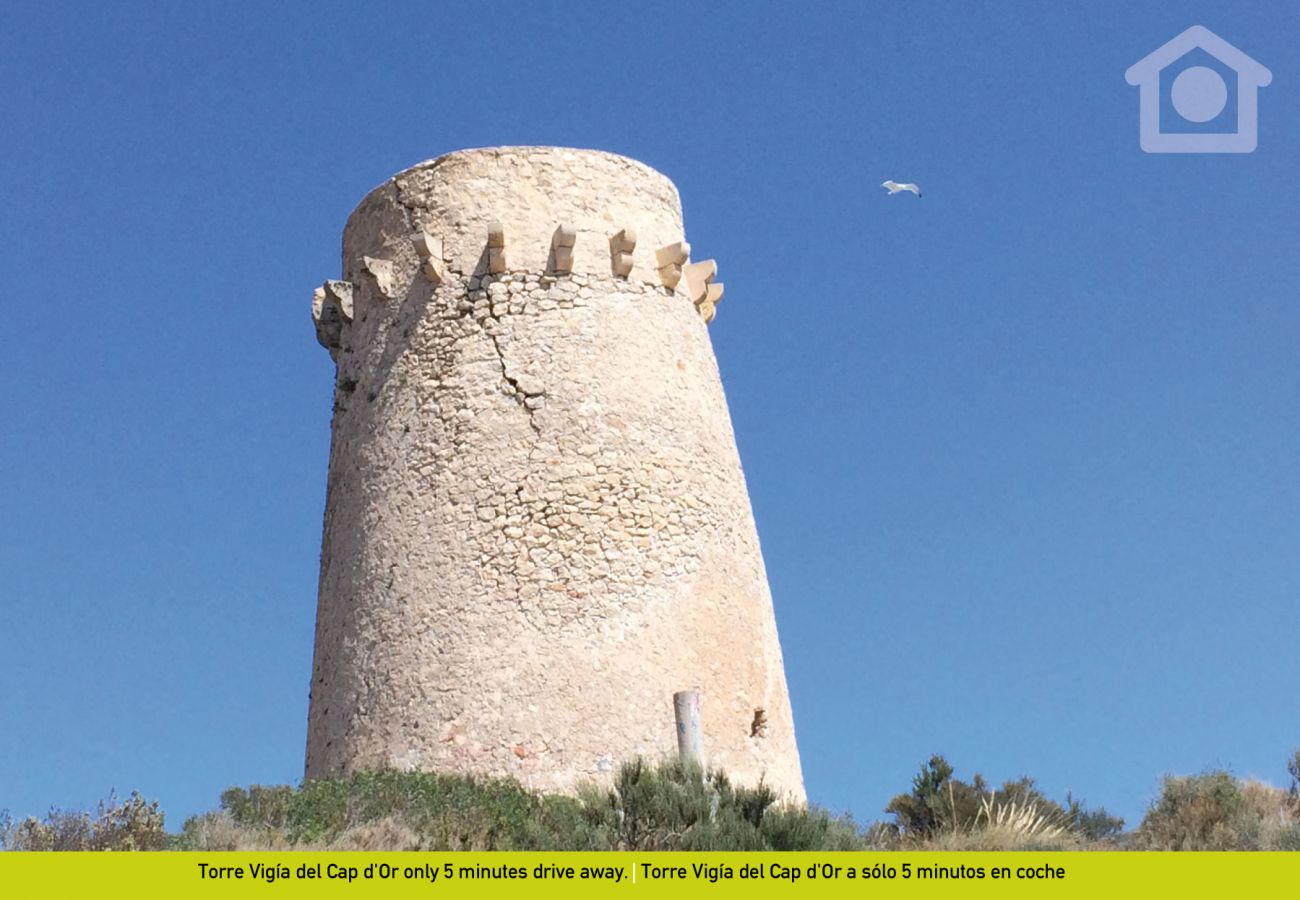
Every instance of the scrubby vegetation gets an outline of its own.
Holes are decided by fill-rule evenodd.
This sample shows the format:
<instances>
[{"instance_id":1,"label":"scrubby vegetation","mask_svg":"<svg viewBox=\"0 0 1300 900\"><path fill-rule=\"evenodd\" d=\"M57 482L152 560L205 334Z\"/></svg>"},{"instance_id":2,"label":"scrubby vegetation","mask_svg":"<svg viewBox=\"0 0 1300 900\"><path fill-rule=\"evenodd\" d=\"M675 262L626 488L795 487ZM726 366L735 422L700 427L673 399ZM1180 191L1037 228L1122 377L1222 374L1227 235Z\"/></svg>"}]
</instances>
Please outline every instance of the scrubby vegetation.
<instances>
[{"instance_id":1,"label":"scrubby vegetation","mask_svg":"<svg viewBox=\"0 0 1300 900\"><path fill-rule=\"evenodd\" d=\"M164 849L169 842L164 827L164 816L157 801L148 802L136 791L124 800L119 800L114 793L107 800L99 802L95 816L85 811L51 810L42 821L31 817L15 824L6 814L0 813L0 849L40 851L119 851Z\"/></svg>"},{"instance_id":2,"label":"scrubby vegetation","mask_svg":"<svg viewBox=\"0 0 1300 900\"><path fill-rule=\"evenodd\" d=\"M1195 776L1181 777L1167 776L1163 779L1161 792L1133 836L1133 847L1140 849L1162 850L1300 850L1300 804L1294 779L1290 792L1255 780L1241 781L1221 770Z\"/></svg>"},{"instance_id":3,"label":"scrubby vegetation","mask_svg":"<svg viewBox=\"0 0 1300 900\"><path fill-rule=\"evenodd\" d=\"M894 797L884 810L893 819L864 826L820 809L782 805L768 786L734 786L724 774L677 761L625 764L608 787L587 786L574 796L538 795L513 781L432 773L364 772L340 779L309 781L300 786L230 788L220 796L220 809L187 819L179 834L167 835L160 805L133 793L123 801L113 795L92 813L53 810L44 818L14 822L0 813L0 850L250 850L303 849L420 850L844 850L863 849L986 850L1140 849L1145 850L1300 850L1300 754L1289 762L1290 790L1235 778L1224 771L1164 778L1158 796L1135 831L1123 833L1123 820L1069 797L1061 804L1045 796L1028 777L991 788L978 773L968 782L958 779L943 756L932 756L913 779L911 791Z\"/></svg>"},{"instance_id":4,"label":"scrubby vegetation","mask_svg":"<svg viewBox=\"0 0 1300 900\"><path fill-rule=\"evenodd\" d=\"M430 773L366 772L345 779L308 781L301 788L269 787L231 788L221 796L221 810L187 820L175 845L180 849L245 849L560 850L637 849L766 850L851 849L864 845L854 825L819 811L778 805L770 787L734 787L724 775L674 760L654 767L638 761L622 766L610 789L586 788L576 797L530 794L515 781Z\"/></svg>"},{"instance_id":5,"label":"scrubby vegetation","mask_svg":"<svg viewBox=\"0 0 1300 900\"><path fill-rule=\"evenodd\" d=\"M1123 820L1108 814L1104 809L1088 810L1083 803L1068 796L1064 807L1041 793L1031 777L1005 782L998 790L991 789L978 772L970 783L953 778L953 767L941 756L932 756L913 780L912 792L894 797L884 811L894 816L894 821L884 826L884 834L895 846L916 849L980 850L991 849L1039 850L1056 849L1083 849L1091 845L1113 845L1123 827Z\"/></svg>"}]
</instances>

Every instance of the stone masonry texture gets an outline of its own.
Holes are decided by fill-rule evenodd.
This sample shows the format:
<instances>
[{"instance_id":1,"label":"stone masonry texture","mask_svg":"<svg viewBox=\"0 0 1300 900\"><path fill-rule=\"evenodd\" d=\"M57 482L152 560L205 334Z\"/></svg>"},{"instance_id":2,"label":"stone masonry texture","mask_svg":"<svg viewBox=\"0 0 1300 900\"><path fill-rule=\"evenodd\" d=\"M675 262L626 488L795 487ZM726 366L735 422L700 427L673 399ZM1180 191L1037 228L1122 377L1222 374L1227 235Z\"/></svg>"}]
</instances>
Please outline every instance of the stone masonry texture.
<instances>
[{"instance_id":1,"label":"stone masonry texture","mask_svg":"<svg viewBox=\"0 0 1300 900\"><path fill-rule=\"evenodd\" d=\"M308 779L384 767L512 776L538 791L567 791L583 781L602 781L636 754L654 760L676 753L673 692L700 691L706 762L745 784L764 780L789 799L803 801L804 791L774 614L758 539L705 316L682 284L667 288L655 251L685 239L677 190L666 177L633 160L599 151L506 147L453 153L406 170L371 192L349 218L343 238L343 278L317 291L314 308L318 334L337 364L306 759ZM575 232L568 273L555 234L561 224Z\"/></svg>"}]
</instances>

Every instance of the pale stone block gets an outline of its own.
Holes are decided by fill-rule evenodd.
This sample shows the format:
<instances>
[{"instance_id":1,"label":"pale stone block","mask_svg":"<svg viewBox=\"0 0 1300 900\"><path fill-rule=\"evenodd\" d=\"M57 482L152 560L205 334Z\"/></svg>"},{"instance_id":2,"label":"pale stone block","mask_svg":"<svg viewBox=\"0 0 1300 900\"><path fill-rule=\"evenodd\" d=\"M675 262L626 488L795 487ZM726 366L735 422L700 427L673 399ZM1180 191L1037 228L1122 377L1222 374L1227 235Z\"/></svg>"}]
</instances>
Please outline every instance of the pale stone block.
<instances>
[{"instance_id":1,"label":"pale stone block","mask_svg":"<svg viewBox=\"0 0 1300 900\"><path fill-rule=\"evenodd\" d=\"M636 233L634 229L630 228L624 228L610 238L611 253L630 253L634 250L636 243Z\"/></svg>"},{"instance_id":2,"label":"pale stone block","mask_svg":"<svg viewBox=\"0 0 1300 900\"><path fill-rule=\"evenodd\" d=\"M428 232L420 231L410 237L412 244L421 261L421 271L429 282L435 287L441 285L445 280L445 276L442 239L429 234Z\"/></svg>"},{"instance_id":3,"label":"pale stone block","mask_svg":"<svg viewBox=\"0 0 1300 900\"><path fill-rule=\"evenodd\" d=\"M351 283L339 281L327 281L323 286L315 289L312 302L312 315L318 341L323 346L330 350L332 357L341 345L343 327L353 319L353 292Z\"/></svg>"},{"instance_id":4,"label":"pale stone block","mask_svg":"<svg viewBox=\"0 0 1300 900\"><path fill-rule=\"evenodd\" d=\"M690 243L683 241L679 241L656 250L656 265L661 268L671 265L682 266L686 264L689 259L690 249Z\"/></svg>"},{"instance_id":5,"label":"pale stone block","mask_svg":"<svg viewBox=\"0 0 1300 900\"><path fill-rule=\"evenodd\" d=\"M689 264L683 267L683 272L687 285L687 292L693 302L699 302L704 299L707 286L717 275L717 265L715 260L707 260Z\"/></svg>"},{"instance_id":6,"label":"pale stone block","mask_svg":"<svg viewBox=\"0 0 1300 900\"><path fill-rule=\"evenodd\" d=\"M323 287L326 296L325 303L327 307L331 305L338 309L343 321L351 323L354 317L354 307L353 303L354 287L350 282L338 280L327 280Z\"/></svg>"},{"instance_id":7,"label":"pale stone block","mask_svg":"<svg viewBox=\"0 0 1300 900\"><path fill-rule=\"evenodd\" d=\"M507 265L505 254L505 235L503 223L495 221L488 226L488 270L495 275L506 271Z\"/></svg>"},{"instance_id":8,"label":"pale stone block","mask_svg":"<svg viewBox=\"0 0 1300 900\"><path fill-rule=\"evenodd\" d=\"M442 266L442 261L438 258L432 256L422 260L421 271L429 282L435 287L440 286L445 279L445 273Z\"/></svg>"},{"instance_id":9,"label":"pale stone block","mask_svg":"<svg viewBox=\"0 0 1300 900\"><path fill-rule=\"evenodd\" d=\"M660 276L662 283L671 290L675 290L677 286L680 282L683 274L683 267L678 264L669 264L661 267L657 270Z\"/></svg>"},{"instance_id":10,"label":"pale stone block","mask_svg":"<svg viewBox=\"0 0 1300 900\"><path fill-rule=\"evenodd\" d=\"M339 346L339 323L336 318L327 317L325 312L326 298L326 293L323 287L319 287L314 290L312 304L312 317L318 342L333 354L335 349Z\"/></svg>"},{"instance_id":11,"label":"pale stone block","mask_svg":"<svg viewBox=\"0 0 1300 900\"><path fill-rule=\"evenodd\" d=\"M552 251L554 263L554 271L562 273L572 273L574 261L573 249L576 243L576 229L573 225L561 224L552 235Z\"/></svg>"},{"instance_id":12,"label":"pale stone block","mask_svg":"<svg viewBox=\"0 0 1300 900\"><path fill-rule=\"evenodd\" d=\"M443 257L443 240L424 231L419 231L411 237L412 244L418 256L422 259L433 259L441 261Z\"/></svg>"},{"instance_id":13,"label":"pale stone block","mask_svg":"<svg viewBox=\"0 0 1300 900\"><path fill-rule=\"evenodd\" d=\"M716 305L722 298L725 286L720 282L711 282L704 285L704 297L695 301L697 309L706 325L712 322L716 314Z\"/></svg>"},{"instance_id":14,"label":"pale stone block","mask_svg":"<svg viewBox=\"0 0 1300 900\"><path fill-rule=\"evenodd\" d=\"M636 244L636 234L634 229L625 228L611 236L609 240L612 258L612 269L615 274L624 277L629 275L633 267L633 259L632 254Z\"/></svg>"},{"instance_id":15,"label":"pale stone block","mask_svg":"<svg viewBox=\"0 0 1300 900\"><path fill-rule=\"evenodd\" d=\"M364 273L371 277L379 293L386 298L391 298L392 294L393 260L374 258L367 256L362 257L362 269Z\"/></svg>"}]
</instances>

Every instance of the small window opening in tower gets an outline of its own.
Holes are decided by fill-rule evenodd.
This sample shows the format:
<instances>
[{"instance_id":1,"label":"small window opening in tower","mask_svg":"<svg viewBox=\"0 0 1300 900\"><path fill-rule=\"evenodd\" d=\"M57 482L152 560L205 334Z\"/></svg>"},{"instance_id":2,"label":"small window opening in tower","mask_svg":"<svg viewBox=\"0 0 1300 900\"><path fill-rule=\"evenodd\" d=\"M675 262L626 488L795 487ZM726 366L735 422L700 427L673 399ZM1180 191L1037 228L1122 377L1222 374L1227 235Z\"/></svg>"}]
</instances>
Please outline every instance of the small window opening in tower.
<instances>
[{"instance_id":1,"label":"small window opening in tower","mask_svg":"<svg viewBox=\"0 0 1300 900\"><path fill-rule=\"evenodd\" d=\"M764 708L756 708L752 719L750 737L761 738L766 737L767 731L767 720L766 713Z\"/></svg>"}]
</instances>

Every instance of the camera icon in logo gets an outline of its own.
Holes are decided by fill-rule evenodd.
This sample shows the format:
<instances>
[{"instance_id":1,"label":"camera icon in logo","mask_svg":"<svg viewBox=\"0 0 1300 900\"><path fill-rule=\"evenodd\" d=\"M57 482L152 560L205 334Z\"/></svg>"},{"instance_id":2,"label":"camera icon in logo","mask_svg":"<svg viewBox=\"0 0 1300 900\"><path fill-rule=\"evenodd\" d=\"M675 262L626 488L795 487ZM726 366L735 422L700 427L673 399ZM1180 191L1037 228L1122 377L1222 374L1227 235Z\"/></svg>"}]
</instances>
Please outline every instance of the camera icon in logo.
<instances>
[{"instance_id":1,"label":"camera icon in logo","mask_svg":"<svg viewBox=\"0 0 1300 900\"><path fill-rule=\"evenodd\" d=\"M1257 90L1271 82L1273 76L1268 69L1203 26L1192 26L1126 70L1125 81L1140 88L1140 146L1147 153L1250 153L1257 147Z\"/></svg>"}]
</instances>

